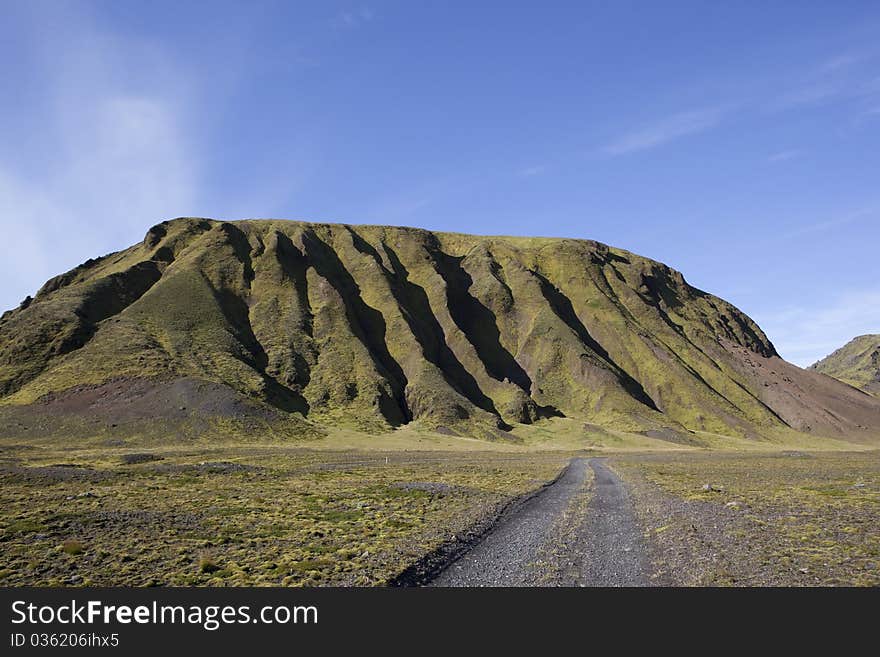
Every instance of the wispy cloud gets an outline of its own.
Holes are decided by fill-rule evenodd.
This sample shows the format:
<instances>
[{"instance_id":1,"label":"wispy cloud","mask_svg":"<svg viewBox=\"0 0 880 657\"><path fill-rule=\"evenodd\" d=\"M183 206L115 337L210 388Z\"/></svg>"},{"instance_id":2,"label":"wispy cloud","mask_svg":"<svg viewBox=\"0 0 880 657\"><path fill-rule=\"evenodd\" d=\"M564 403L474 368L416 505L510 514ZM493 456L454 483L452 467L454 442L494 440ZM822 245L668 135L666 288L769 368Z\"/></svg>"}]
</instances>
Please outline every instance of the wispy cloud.
<instances>
[{"instance_id":1,"label":"wispy cloud","mask_svg":"<svg viewBox=\"0 0 880 657\"><path fill-rule=\"evenodd\" d=\"M607 155L619 156L660 147L683 138L715 128L729 120L733 109L739 109L744 114L759 111L781 112L797 110L808 106L847 100L858 100L876 107L876 100L880 95L880 78L865 79L863 65L872 59L866 54L844 53L829 57L814 68L791 81L778 81L774 86L780 92L757 94L750 98L741 98L734 104L686 110L630 130L604 146L600 151ZM800 151L788 150L768 156L768 162L781 162L800 156ZM864 116L878 110L862 110Z\"/></svg>"},{"instance_id":2,"label":"wispy cloud","mask_svg":"<svg viewBox=\"0 0 880 657\"><path fill-rule=\"evenodd\" d=\"M655 148L688 136L705 131L718 125L726 113L724 109L715 107L691 110L682 112L636 129L621 136L601 149L608 155L622 155Z\"/></svg>"},{"instance_id":3,"label":"wispy cloud","mask_svg":"<svg viewBox=\"0 0 880 657\"><path fill-rule=\"evenodd\" d=\"M767 161L771 163L779 163L798 158L802 155L802 151L795 149L786 150L775 153L768 156Z\"/></svg>"},{"instance_id":4,"label":"wispy cloud","mask_svg":"<svg viewBox=\"0 0 880 657\"><path fill-rule=\"evenodd\" d=\"M820 104L840 97L846 93L848 89L846 85L838 81L808 83L801 87L786 91L769 102L768 107L771 111L784 111L804 106Z\"/></svg>"},{"instance_id":5,"label":"wispy cloud","mask_svg":"<svg viewBox=\"0 0 880 657\"><path fill-rule=\"evenodd\" d=\"M857 211L808 224L792 231L783 236L784 240L809 234L833 229L859 221L880 218L880 207L868 207Z\"/></svg>"},{"instance_id":6,"label":"wispy cloud","mask_svg":"<svg viewBox=\"0 0 880 657\"><path fill-rule=\"evenodd\" d=\"M830 57L820 64L817 68L817 72L820 74L834 73L853 66L863 61L866 57L862 54L848 53L842 53Z\"/></svg>"},{"instance_id":7,"label":"wispy cloud","mask_svg":"<svg viewBox=\"0 0 880 657\"><path fill-rule=\"evenodd\" d=\"M754 312L755 317L785 359L803 367L808 366L827 355L858 335L880 332L880 291L873 289L863 289L848 292L808 307L791 306L763 315Z\"/></svg>"},{"instance_id":8,"label":"wispy cloud","mask_svg":"<svg viewBox=\"0 0 880 657\"><path fill-rule=\"evenodd\" d=\"M772 111L787 111L814 105L826 104L843 100L865 98L880 93L880 78L866 78L866 74L869 69L868 64L872 61L873 55L865 52L841 54L830 57L811 70L792 80L781 82L782 91L769 99L764 108Z\"/></svg>"},{"instance_id":9,"label":"wispy cloud","mask_svg":"<svg viewBox=\"0 0 880 657\"><path fill-rule=\"evenodd\" d=\"M75 47L76 58L64 57L58 52L45 53L53 67L42 81L46 92L44 131L50 136L49 154L35 154L42 166L26 167L11 153L0 154L0 225L6 234L16 234L17 248L7 250L0 267L4 283L0 297L1 307L9 308L49 277L92 256L114 250L138 240L145 228L167 218L195 212L199 163L188 139L186 96L179 89L192 86L172 68L166 69L167 61L149 45L140 48L129 40L123 46L85 23L74 27L69 24L68 47ZM149 92L121 83L131 71L131 61L122 54L135 52L155 75Z\"/></svg>"}]
</instances>

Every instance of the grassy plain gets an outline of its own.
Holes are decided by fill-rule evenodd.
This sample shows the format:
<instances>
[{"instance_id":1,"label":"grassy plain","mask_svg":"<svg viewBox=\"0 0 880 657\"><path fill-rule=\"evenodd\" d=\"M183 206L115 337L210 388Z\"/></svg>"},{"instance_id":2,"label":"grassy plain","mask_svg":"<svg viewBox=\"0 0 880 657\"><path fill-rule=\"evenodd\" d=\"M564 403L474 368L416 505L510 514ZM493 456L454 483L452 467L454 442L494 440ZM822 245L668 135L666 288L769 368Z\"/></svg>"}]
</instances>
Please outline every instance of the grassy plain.
<instances>
[{"instance_id":1,"label":"grassy plain","mask_svg":"<svg viewBox=\"0 0 880 657\"><path fill-rule=\"evenodd\" d=\"M65 446L55 442L0 440L0 585L184 585L384 585L430 551L498 513L507 503L553 479L573 455L606 454L634 491L634 500L654 557L655 581L660 584L880 584L880 454L876 451L839 451L844 444L789 436L757 443L707 434L694 434L694 444L678 444L638 434L585 429L583 423L561 418L514 431L508 441L493 443L406 428L376 436L340 429L327 437L294 443L188 442L151 444L99 438Z\"/></svg>"},{"instance_id":2,"label":"grassy plain","mask_svg":"<svg viewBox=\"0 0 880 657\"><path fill-rule=\"evenodd\" d=\"M613 458L614 466L634 486L637 510L653 550L656 583L681 585L880 586L880 452L813 452L785 450L774 453L712 453L623 455Z\"/></svg>"},{"instance_id":3,"label":"grassy plain","mask_svg":"<svg viewBox=\"0 0 880 657\"><path fill-rule=\"evenodd\" d=\"M316 450L303 447L236 445L131 450L123 447L60 449L5 445L0 456L0 585L382 585L455 534L496 513L505 503L553 479L569 457L561 451L543 454L461 450Z\"/></svg>"}]
</instances>

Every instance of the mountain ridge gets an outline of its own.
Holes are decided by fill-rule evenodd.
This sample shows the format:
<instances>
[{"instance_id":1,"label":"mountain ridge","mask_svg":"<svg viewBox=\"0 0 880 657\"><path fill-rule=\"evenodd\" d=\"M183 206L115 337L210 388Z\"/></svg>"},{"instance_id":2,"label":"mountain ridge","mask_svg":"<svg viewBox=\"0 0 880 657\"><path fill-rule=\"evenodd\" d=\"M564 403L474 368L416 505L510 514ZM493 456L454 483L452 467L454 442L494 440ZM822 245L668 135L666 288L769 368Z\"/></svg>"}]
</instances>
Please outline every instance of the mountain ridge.
<instances>
[{"instance_id":1,"label":"mountain ridge","mask_svg":"<svg viewBox=\"0 0 880 657\"><path fill-rule=\"evenodd\" d=\"M865 334L856 337L824 358L811 365L808 369L823 373L876 396L880 396L880 334Z\"/></svg>"},{"instance_id":2,"label":"mountain ridge","mask_svg":"<svg viewBox=\"0 0 880 657\"><path fill-rule=\"evenodd\" d=\"M853 396L847 389L784 362L758 325L726 301L690 286L679 272L659 262L591 240L468 235L404 227L270 220L222 221L180 217L151 227L140 244L87 262L46 282L33 298L0 318L0 405L8 409L39 408L41 413L80 419L105 407L108 418L125 407L135 419L173 415L204 429L221 417L262 418L270 429L294 436L340 425L380 432L413 423L434 431L504 440L513 426L559 416L577 417L596 425L687 441L696 430L759 440L783 428L834 436L860 436L880 428L880 407ZM142 401L146 390L156 399L154 408Z\"/></svg>"}]
</instances>

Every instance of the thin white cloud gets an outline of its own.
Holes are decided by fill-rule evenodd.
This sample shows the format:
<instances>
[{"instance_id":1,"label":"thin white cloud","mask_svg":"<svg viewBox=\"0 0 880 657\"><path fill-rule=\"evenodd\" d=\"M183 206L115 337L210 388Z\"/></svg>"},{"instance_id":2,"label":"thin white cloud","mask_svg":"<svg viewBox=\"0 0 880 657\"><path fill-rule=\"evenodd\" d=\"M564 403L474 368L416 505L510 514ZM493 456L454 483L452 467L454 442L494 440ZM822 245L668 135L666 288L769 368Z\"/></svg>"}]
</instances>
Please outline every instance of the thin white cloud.
<instances>
[{"instance_id":1,"label":"thin white cloud","mask_svg":"<svg viewBox=\"0 0 880 657\"><path fill-rule=\"evenodd\" d=\"M787 89L769 100L765 108L772 112L793 110L809 106L870 97L880 93L880 78L865 79L868 67L862 66L872 58L868 54L839 54L829 58L797 82L784 85Z\"/></svg>"},{"instance_id":2,"label":"thin white cloud","mask_svg":"<svg viewBox=\"0 0 880 657\"><path fill-rule=\"evenodd\" d=\"M861 62L865 59L864 55L849 53L835 55L830 57L820 64L817 70L819 74L825 74L838 72L844 69L849 68Z\"/></svg>"},{"instance_id":3,"label":"thin white cloud","mask_svg":"<svg viewBox=\"0 0 880 657\"><path fill-rule=\"evenodd\" d=\"M808 224L794 230L783 236L784 240L809 234L833 229L859 221L871 219L877 219L880 215L880 208L876 207L868 207L848 214Z\"/></svg>"},{"instance_id":4,"label":"thin white cloud","mask_svg":"<svg viewBox=\"0 0 880 657\"><path fill-rule=\"evenodd\" d=\"M706 108L682 112L637 129L623 135L603 148L604 153L611 155L623 155L659 147L684 137L705 131L718 125L724 116L724 110L719 108Z\"/></svg>"},{"instance_id":5,"label":"thin white cloud","mask_svg":"<svg viewBox=\"0 0 880 657\"><path fill-rule=\"evenodd\" d=\"M92 257L122 248L140 239L146 228L166 218L197 212L198 163L187 139L188 108L181 87L191 85L174 71L163 69L168 62L149 46L142 48L128 39L124 45L84 24L70 27L76 57L64 57L64 52L52 51L44 53L51 66L40 81L46 91L44 129L49 138L45 153L28 154L40 158L37 166L23 167L12 152L0 153L0 226L7 235L16 235L16 244L0 262L0 275L5 280L0 295L0 308L14 307L25 295L32 294L44 280ZM149 67L153 82L148 89L125 83L133 58L141 58L137 65Z\"/></svg>"},{"instance_id":6,"label":"thin white cloud","mask_svg":"<svg viewBox=\"0 0 880 657\"><path fill-rule=\"evenodd\" d=\"M845 53L832 56L793 83L779 80L775 86L784 90L774 94L763 93L751 98L743 98L733 105L718 106L684 111L627 132L602 148L602 152L608 155L622 155L660 147L682 138L706 131L716 127L729 118L732 109L737 108L746 112L764 111L777 112L793 111L809 106L846 100L870 101L872 108L880 94L880 78L876 77L867 80L857 69L872 58L865 54ZM800 155L793 150L771 155L769 161L780 162Z\"/></svg>"},{"instance_id":7,"label":"thin white cloud","mask_svg":"<svg viewBox=\"0 0 880 657\"><path fill-rule=\"evenodd\" d=\"M808 307L793 306L765 314L753 313L755 318L785 359L802 367L806 367L826 356L857 336L869 333L880 333L880 289L863 289L847 292L824 303L818 300L815 305Z\"/></svg>"},{"instance_id":8,"label":"thin white cloud","mask_svg":"<svg viewBox=\"0 0 880 657\"><path fill-rule=\"evenodd\" d=\"M793 89L782 94L771 101L768 106L771 111L784 111L806 106L829 102L847 93L849 88L840 82L832 81L808 84L801 87Z\"/></svg>"}]
</instances>

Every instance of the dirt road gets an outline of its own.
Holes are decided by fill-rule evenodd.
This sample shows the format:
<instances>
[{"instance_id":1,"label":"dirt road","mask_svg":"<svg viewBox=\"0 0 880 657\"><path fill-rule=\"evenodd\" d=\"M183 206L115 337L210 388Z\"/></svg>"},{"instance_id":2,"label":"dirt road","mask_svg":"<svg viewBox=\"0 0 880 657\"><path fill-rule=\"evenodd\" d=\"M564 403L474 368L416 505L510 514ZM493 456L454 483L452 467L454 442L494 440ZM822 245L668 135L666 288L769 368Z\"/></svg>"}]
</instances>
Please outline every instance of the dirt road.
<instances>
[{"instance_id":1,"label":"dirt road","mask_svg":"<svg viewBox=\"0 0 880 657\"><path fill-rule=\"evenodd\" d=\"M626 485L602 460L577 458L572 460L558 480L540 493L510 510L471 548L447 567L431 582L430 586L643 586L648 584L645 549Z\"/></svg>"}]
</instances>

